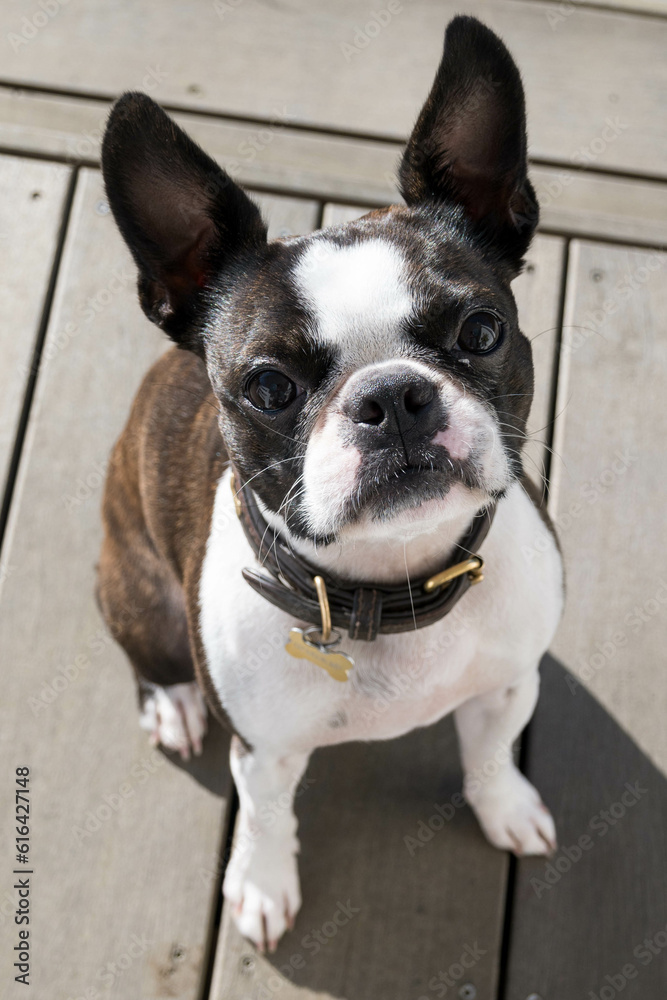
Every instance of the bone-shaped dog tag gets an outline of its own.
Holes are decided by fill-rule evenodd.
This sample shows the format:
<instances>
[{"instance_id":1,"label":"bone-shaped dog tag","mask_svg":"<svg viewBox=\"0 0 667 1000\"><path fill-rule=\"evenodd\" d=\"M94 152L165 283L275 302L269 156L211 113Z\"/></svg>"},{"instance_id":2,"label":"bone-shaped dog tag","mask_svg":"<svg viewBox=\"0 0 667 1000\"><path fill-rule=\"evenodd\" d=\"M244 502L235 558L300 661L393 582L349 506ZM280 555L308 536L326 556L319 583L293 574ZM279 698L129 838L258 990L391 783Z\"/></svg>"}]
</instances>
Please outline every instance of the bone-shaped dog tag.
<instances>
[{"instance_id":1,"label":"bone-shaped dog tag","mask_svg":"<svg viewBox=\"0 0 667 1000\"><path fill-rule=\"evenodd\" d=\"M288 641L285 647L286 651L295 658L303 658L327 671L334 680L344 682L348 680L348 674L354 665L352 658L341 652L334 652L323 645L315 643L305 634L304 630L297 628L292 628L289 633Z\"/></svg>"}]
</instances>

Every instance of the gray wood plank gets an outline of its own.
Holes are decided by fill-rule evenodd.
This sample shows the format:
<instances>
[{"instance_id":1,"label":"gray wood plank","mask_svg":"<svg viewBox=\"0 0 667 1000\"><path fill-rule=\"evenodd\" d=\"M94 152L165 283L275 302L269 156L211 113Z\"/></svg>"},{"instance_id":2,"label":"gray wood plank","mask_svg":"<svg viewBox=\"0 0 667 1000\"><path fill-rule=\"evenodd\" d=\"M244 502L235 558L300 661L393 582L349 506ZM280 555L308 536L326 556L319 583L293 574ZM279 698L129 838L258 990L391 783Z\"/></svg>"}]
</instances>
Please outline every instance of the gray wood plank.
<instances>
[{"instance_id":1,"label":"gray wood plank","mask_svg":"<svg viewBox=\"0 0 667 1000\"><path fill-rule=\"evenodd\" d=\"M551 405L558 333L559 312L565 241L557 237L537 235L526 257L526 268L513 284L521 329L531 342L535 372L534 396L527 427L527 439L524 450L524 466L529 476L541 487L547 464L547 446L552 434L551 419Z\"/></svg>"},{"instance_id":2,"label":"gray wood plank","mask_svg":"<svg viewBox=\"0 0 667 1000\"><path fill-rule=\"evenodd\" d=\"M270 239L299 235L310 232L316 228L320 212L320 203L309 199L301 199L275 195L268 195L255 192L251 196L260 207L263 216L269 223L268 235Z\"/></svg>"},{"instance_id":3,"label":"gray wood plank","mask_svg":"<svg viewBox=\"0 0 667 1000\"><path fill-rule=\"evenodd\" d=\"M361 1000L431 996L429 983L451 967L460 987L470 982L481 999L495 996L507 857L486 844L470 810L460 804L460 775L455 735L451 720L394 741L345 745L316 752L307 773L307 783L297 801L302 849L300 865L304 903L293 931L284 937L275 955L262 958L238 933L225 907L210 1000L255 1000L276 994L287 1000L326 998ZM475 955L472 967L461 976L460 957ZM422 846L413 846L420 833L426 840Z\"/></svg>"},{"instance_id":4,"label":"gray wood plank","mask_svg":"<svg viewBox=\"0 0 667 1000\"><path fill-rule=\"evenodd\" d=\"M563 18L568 16L582 6L587 7L594 7L615 8L622 12L653 15L657 17L667 17L667 3L663 0L571 0L566 4L559 3L554 0L542 0L552 8L552 12L549 22L556 29Z\"/></svg>"},{"instance_id":5,"label":"gray wood plank","mask_svg":"<svg viewBox=\"0 0 667 1000\"><path fill-rule=\"evenodd\" d=\"M623 179L566 168L550 167L533 164L530 172L540 204L540 229L561 231L574 235L582 234L622 241L639 242L662 247L667 240L667 185L655 182ZM337 224L359 217L365 210L357 206L330 202L325 205L323 225ZM387 191L388 200L390 195L397 201L395 192ZM388 162L387 177L391 176Z\"/></svg>"},{"instance_id":6,"label":"gray wood plank","mask_svg":"<svg viewBox=\"0 0 667 1000\"><path fill-rule=\"evenodd\" d=\"M552 502L554 515L563 519L561 534L566 557L571 562L570 601L553 653L573 667L594 654L596 642L604 643L619 627L630 639L599 669L581 667L584 682L658 766L667 770L667 686L663 681L664 647L663 605L644 622L625 621L638 603L640 610L661 590L659 564L653 558L667 543L661 499L667 491L667 415L664 404L667 381L667 340L664 318L667 313L666 255L573 242L557 407L563 418L557 422L554 449L561 457L554 468ZM567 520L573 503L583 507ZM574 568L584 554L585 572Z\"/></svg>"},{"instance_id":7,"label":"gray wood plank","mask_svg":"<svg viewBox=\"0 0 667 1000\"><path fill-rule=\"evenodd\" d=\"M562 231L569 234L640 243L663 248L667 242L667 188L666 184L636 179L625 179L586 171L532 164L530 172L540 203L540 228Z\"/></svg>"},{"instance_id":8,"label":"gray wood plank","mask_svg":"<svg viewBox=\"0 0 667 1000\"><path fill-rule=\"evenodd\" d=\"M440 55L444 25L462 6L452 0L411 0L379 27L371 9L361 9L355 0L294 0L289 5L217 0L192 9L176 0L156 4L149 0L79 0L64 6L42 26L35 27L36 10L30 0L0 6L0 34L5 39L4 80L113 96L124 89L149 89L158 99L173 104L266 119L287 115L297 123L405 138L427 93ZM595 166L664 176L667 162L667 136L659 127L665 96L663 57L667 42L667 22L581 6L554 29L549 23L547 5L529 0L466 0L464 12L479 15L505 38L519 62L526 85L533 157L561 162L600 138L603 146L595 155ZM609 141L603 138L607 118L618 119L626 127Z\"/></svg>"},{"instance_id":9,"label":"gray wood plank","mask_svg":"<svg viewBox=\"0 0 667 1000\"><path fill-rule=\"evenodd\" d=\"M84 171L78 183L6 540L10 572L4 582L0 604L0 646L4 665L11 668L12 698L0 703L0 755L6 770L0 789L0 833L5 846L13 843L13 774L18 765L31 767L33 894L31 941L35 950L31 980L35 996L57 998L198 997L205 969L210 920L217 901L216 873L230 787L223 734L213 726L203 757L186 766L149 749L147 736L140 730L131 671L100 620L93 594L95 565L100 539L101 486L110 446L124 424L133 393L144 371L167 343L143 317L136 301L134 269L105 207L99 173ZM0 949L0 977L7 1000L24 996L25 987L14 982L11 933L2 935L8 946ZM0 879L3 923L8 915L7 902L16 896L7 853Z\"/></svg>"},{"instance_id":10,"label":"gray wood plank","mask_svg":"<svg viewBox=\"0 0 667 1000\"><path fill-rule=\"evenodd\" d=\"M180 111L173 116L188 132L240 182L306 195L342 197L382 204L397 197L394 179L401 144L320 134L292 128L282 120L268 126L249 122L210 118ZM0 146L21 152L43 153L73 161L99 162L102 135L110 105L108 101L38 94L0 86ZM150 92L157 101L164 100L160 92Z\"/></svg>"},{"instance_id":11,"label":"gray wood plank","mask_svg":"<svg viewBox=\"0 0 667 1000\"><path fill-rule=\"evenodd\" d=\"M395 183L396 166L402 149L401 142L378 142L319 134L287 127L274 128L267 134L265 128L249 123L215 119L181 112L174 117L243 184L326 198L350 199L359 204L382 205L400 200ZM534 163L530 171L540 199L542 228L574 234L624 240L659 246L667 244L667 184L609 176L597 172L577 170L567 163L557 168ZM84 162L98 162L101 137L109 105L104 101L80 98L63 98L0 87L0 146L23 153L39 153Z\"/></svg>"},{"instance_id":12,"label":"gray wood plank","mask_svg":"<svg viewBox=\"0 0 667 1000\"><path fill-rule=\"evenodd\" d=\"M298 800L302 849L301 870L305 902L294 932L285 937L276 955L263 959L237 932L228 909L224 908L211 994L212 1000L255 1000L278 991L287 1000L334 996L350 1000L426 995L440 974L456 964L466 948L484 951L465 980L475 986L478 997L494 997L500 950L507 857L487 847L467 809L461 809L423 849L408 850L404 838L414 836L434 814L435 806L449 803L459 790L460 776L451 719L438 726L386 744L344 746L316 754L306 777L311 783ZM533 339L536 368L536 396L531 428L539 432L527 447L533 464L543 465L543 429L548 420L564 243L559 237L538 237L528 257L527 268L514 285L524 331ZM325 934L339 906L348 901L359 911L317 952L313 930ZM364 213L366 209L328 202L323 213L323 225L346 222Z\"/></svg>"},{"instance_id":13,"label":"gray wood plank","mask_svg":"<svg viewBox=\"0 0 667 1000\"><path fill-rule=\"evenodd\" d=\"M560 531L568 577L568 598L564 620L552 649L556 658L545 670L545 688L530 735L529 771L555 813L561 845L550 870L542 860L519 864L507 1000L522 1000L533 990L541 996L662 997L667 983L667 836L667 754L664 622L667 593L659 557L667 542L662 502L667 486L665 391L667 387L667 343L664 324L667 295L664 279L667 256L574 241L571 252L558 392L553 476L550 505Z\"/></svg>"},{"instance_id":14,"label":"gray wood plank","mask_svg":"<svg viewBox=\"0 0 667 1000\"><path fill-rule=\"evenodd\" d=\"M11 156L0 156L0 253L2 257L2 281L0 285L0 456L0 504L6 485L7 475L37 335L39 329L59 235L70 174L68 167Z\"/></svg>"},{"instance_id":15,"label":"gray wood plank","mask_svg":"<svg viewBox=\"0 0 667 1000\"><path fill-rule=\"evenodd\" d=\"M324 206L322 218L322 227L340 225L359 218L368 212L372 210L372 206L363 206L351 205L338 202L327 202Z\"/></svg>"},{"instance_id":16,"label":"gray wood plank","mask_svg":"<svg viewBox=\"0 0 667 1000\"><path fill-rule=\"evenodd\" d=\"M551 859L524 859L517 864L507 988L503 995L509 1000L525 1000L530 997L594 1000L663 1000L667 981L667 787L664 770L657 768L618 722L583 686L572 691L576 668L548 657L542 667L542 692L531 727L527 773L555 815L560 847Z\"/></svg>"}]
</instances>

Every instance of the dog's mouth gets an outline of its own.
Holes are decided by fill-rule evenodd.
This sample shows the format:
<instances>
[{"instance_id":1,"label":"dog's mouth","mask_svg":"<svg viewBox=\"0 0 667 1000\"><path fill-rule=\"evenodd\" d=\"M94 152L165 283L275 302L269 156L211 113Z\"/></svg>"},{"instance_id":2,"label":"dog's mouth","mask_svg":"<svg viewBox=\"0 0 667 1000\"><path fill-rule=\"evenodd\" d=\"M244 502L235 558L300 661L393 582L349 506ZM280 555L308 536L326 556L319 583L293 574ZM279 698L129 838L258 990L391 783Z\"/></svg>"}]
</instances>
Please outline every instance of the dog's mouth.
<instances>
[{"instance_id":1,"label":"dog's mouth","mask_svg":"<svg viewBox=\"0 0 667 1000\"><path fill-rule=\"evenodd\" d=\"M372 453L364 457L356 491L344 505L343 518L345 523L352 523L363 517L378 521L388 520L407 510L416 509L433 500L443 500L455 485L474 490L483 490L484 486L477 465L472 456L463 461L452 459L444 448L434 447L407 453L403 450Z\"/></svg>"}]
</instances>

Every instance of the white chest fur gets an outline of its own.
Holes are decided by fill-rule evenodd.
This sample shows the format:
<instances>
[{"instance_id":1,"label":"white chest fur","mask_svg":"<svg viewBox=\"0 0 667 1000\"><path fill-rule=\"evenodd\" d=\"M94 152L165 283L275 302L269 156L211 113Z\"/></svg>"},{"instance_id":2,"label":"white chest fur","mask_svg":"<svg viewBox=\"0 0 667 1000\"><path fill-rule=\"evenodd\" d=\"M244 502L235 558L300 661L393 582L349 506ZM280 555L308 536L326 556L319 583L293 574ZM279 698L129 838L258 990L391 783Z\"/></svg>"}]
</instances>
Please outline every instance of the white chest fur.
<instances>
[{"instance_id":1,"label":"white chest fur","mask_svg":"<svg viewBox=\"0 0 667 1000\"><path fill-rule=\"evenodd\" d=\"M438 719L472 697L511 685L515 679L533 667L550 642L558 622L562 604L562 570L554 541L522 487L516 483L499 505L492 529L480 550L485 560L485 582L469 590L451 613L434 626L393 636L381 634L375 642L353 641L344 636L340 647L356 660L348 683L338 683L317 665L291 657L284 648L293 619L261 598L241 579L241 569L255 561L235 514L227 472L218 486L212 526L200 583L200 628L210 676L225 709L238 731L254 746L258 740L282 753L307 752L318 746L345 741L391 738Z\"/></svg>"}]
</instances>

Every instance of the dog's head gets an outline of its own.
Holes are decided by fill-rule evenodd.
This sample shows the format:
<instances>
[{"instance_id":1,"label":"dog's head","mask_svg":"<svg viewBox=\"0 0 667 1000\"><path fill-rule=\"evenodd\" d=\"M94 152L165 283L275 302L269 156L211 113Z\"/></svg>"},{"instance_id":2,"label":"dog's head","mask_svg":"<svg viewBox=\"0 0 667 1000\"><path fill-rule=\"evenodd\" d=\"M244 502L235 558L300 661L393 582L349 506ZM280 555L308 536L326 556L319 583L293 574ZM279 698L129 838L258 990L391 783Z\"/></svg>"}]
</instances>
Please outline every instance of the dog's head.
<instances>
[{"instance_id":1,"label":"dog's head","mask_svg":"<svg viewBox=\"0 0 667 1000\"><path fill-rule=\"evenodd\" d=\"M281 513L293 533L323 542L348 531L410 533L478 509L503 493L521 470L520 450L534 384L530 345L519 329L510 282L518 274L539 217L534 192L526 176L525 100L518 70L501 41L477 20L459 16L448 26L442 62L400 164L400 184L407 205L372 212L361 220L306 236L269 243L260 213L249 197L146 96L128 93L114 106L104 140L103 166L110 206L139 267L139 296L145 313L178 343L202 356L220 406L222 434L238 468L269 510Z\"/></svg>"}]
</instances>

